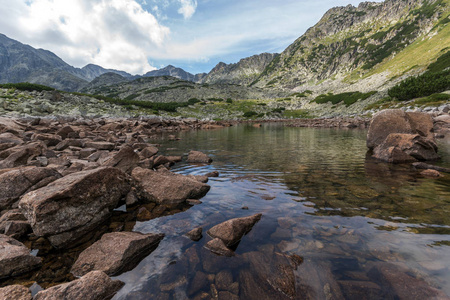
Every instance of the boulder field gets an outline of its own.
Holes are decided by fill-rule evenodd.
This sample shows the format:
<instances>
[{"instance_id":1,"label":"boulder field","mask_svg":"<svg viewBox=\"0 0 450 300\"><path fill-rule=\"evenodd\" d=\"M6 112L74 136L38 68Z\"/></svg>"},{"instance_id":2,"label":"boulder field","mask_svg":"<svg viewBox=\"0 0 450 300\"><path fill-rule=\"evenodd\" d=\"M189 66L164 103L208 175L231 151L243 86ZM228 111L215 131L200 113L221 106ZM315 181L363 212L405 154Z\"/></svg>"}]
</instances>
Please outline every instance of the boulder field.
<instances>
[{"instance_id":1,"label":"boulder field","mask_svg":"<svg viewBox=\"0 0 450 300\"><path fill-rule=\"evenodd\" d=\"M34 299L110 299L124 284L108 277L130 270L157 248L165 234L159 234L132 232L132 227L117 226L109 233L105 234L114 210L123 205L131 209L127 219L152 219L172 210L181 211L182 207L189 207L188 201L198 200L209 192L208 177L176 174L169 170L174 163L181 161L182 157L166 156L159 154L158 145L148 143L159 132L229 126L211 122L204 122L193 120L178 120L172 121L156 119L131 120L123 119L112 120L66 119L11 119L0 117L0 184L2 192L0 196L0 280L40 271L43 266L43 259L32 254L29 249L30 240L45 245L51 251L73 251L76 246L80 254L72 266L72 274L81 278L43 290L35 295ZM0 288L0 298L5 295L2 299L32 299L28 289L15 285ZM195 151L197 159L210 163L211 159L205 154Z\"/></svg>"}]
</instances>

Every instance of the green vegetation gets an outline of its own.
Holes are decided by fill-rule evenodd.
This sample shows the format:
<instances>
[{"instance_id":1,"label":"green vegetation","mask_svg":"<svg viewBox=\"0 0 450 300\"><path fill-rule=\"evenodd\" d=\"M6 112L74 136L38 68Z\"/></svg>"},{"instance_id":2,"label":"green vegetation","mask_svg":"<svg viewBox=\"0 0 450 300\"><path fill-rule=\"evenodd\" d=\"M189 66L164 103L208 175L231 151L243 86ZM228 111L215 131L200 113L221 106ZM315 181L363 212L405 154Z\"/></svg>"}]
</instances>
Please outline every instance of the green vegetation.
<instances>
[{"instance_id":1,"label":"green vegetation","mask_svg":"<svg viewBox=\"0 0 450 300\"><path fill-rule=\"evenodd\" d=\"M233 103L233 100L230 98L229 97L226 101L226 103L231 104Z\"/></svg>"},{"instance_id":2,"label":"green vegetation","mask_svg":"<svg viewBox=\"0 0 450 300\"><path fill-rule=\"evenodd\" d=\"M333 104L339 104L337 103L343 102L348 106L352 105L353 104L359 100L365 100L377 92L373 91L372 91L367 93L355 92L350 92L338 94L335 95L331 93L327 94L323 94L316 97L313 101L320 104L323 103L331 102Z\"/></svg>"},{"instance_id":3,"label":"green vegetation","mask_svg":"<svg viewBox=\"0 0 450 300\"><path fill-rule=\"evenodd\" d=\"M307 110L301 109L297 109L299 110L286 110L283 112L283 116L286 118L312 118L312 117Z\"/></svg>"},{"instance_id":4,"label":"green vegetation","mask_svg":"<svg viewBox=\"0 0 450 300\"><path fill-rule=\"evenodd\" d=\"M388 91L389 96L401 101L408 100L421 97L425 97L433 94L442 92L450 89L450 52L449 50L437 59L437 61L429 65L427 72L419 76L407 78L392 88Z\"/></svg>"},{"instance_id":5,"label":"green vegetation","mask_svg":"<svg viewBox=\"0 0 450 300\"><path fill-rule=\"evenodd\" d=\"M126 100L132 100L140 96L140 94L132 94L130 95L123 99Z\"/></svg>"},{"instance_id":6,"label":"green vegetation","mask_svg":"<svg viewBox=\"0 0 450 300\"><path fill-rule=\"evenodd\" d=\"M47 86L25 82L21 82L23 83L14 83L0 84L0 88L11 89L15 89L25 91L40 91L38 92L45 91L53 91L56 89Z\"/></svg>"},{"instance_id":7,"label":"green vegetation","mask_svg":"<svg viewBox=\"0 0 450 300\"><path fill-rule=\"evenodd\" d=\"M291 94L291 97L299 97L297 98L307 97L307 96L312 94L313 92L309 90L306 90L306 91L299 93L295 93Z\"/></svg>"},{"instance_id":8,"label":"green vegetation","mask_svg":"<svg viewBox=\"0 0 450 300\"><path fill-rule=\"evenodd\" d=\"M163 86L151 89L149 89L144 92L144 94L157 93L165 92L169 90L181 88L187 88L194 89L194 86L185 84L181 85L173 86Z\"/></svg>"},{"instance_id":9,"label":"green vegetation","mask_svg":"<svg viewBox=\"0 0 450 300\"><path fill-rule=\"evenodd\" d=\"M437 106L441 104L443 104L449 101L450 99L450 94L446 94L438 93L437 94L433 94L427 97L421 98L414 101L413 103L418 106L422 105Z\"/></svg>"},{"instance_id":10,"label":"green vegetation","mask_svg":"<svg viewBox=\"0 0 450 300\"><path fill-rule=\"evenodd\" d=\"M246 111L248 112L244 112L243 117L248 118L250 118L258 115L258 113L254 111Z\"/></svg>"}]
</instances>

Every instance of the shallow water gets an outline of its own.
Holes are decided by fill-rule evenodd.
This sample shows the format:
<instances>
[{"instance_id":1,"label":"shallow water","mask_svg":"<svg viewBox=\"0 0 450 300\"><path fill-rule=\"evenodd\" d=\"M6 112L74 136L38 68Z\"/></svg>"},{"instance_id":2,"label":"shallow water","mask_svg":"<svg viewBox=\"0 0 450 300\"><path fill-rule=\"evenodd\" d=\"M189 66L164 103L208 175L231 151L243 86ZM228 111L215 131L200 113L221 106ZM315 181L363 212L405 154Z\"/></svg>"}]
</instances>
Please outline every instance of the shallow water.
<instances>
[{"instance_id":1,"label":"shallow water","mask_svg":"<svg viewBox=\"0 0 450 300\"><path fill-rule=\"evenodd\" d=\"M278 124L264 124L261 128L243 125L218 130L177 133L181 141L156 140L161 144L160 152L165 155L186 155L190 149L206 152L214 160L211 165L177 164L173 170L178 173L200 175L217 170L221 177L210 179L211 191L198 204L183 212L135 224L133 231L167 234L159 247L133 270L116 277L127 284L113 299L206 299L209 295L229 299L237 296L241 299L283 299L288 296L303 299L387 299L404 298L412 287L417 286L423 290L436 288L450 296L450 175L437 179L424 178L408 165L391 165L375 161L367 157L365 143L366 131L299 128L288 128ZM231 218L253 215L262 212L262 218L238 245L235 257L220 257L203 248L210 239L205 233L210 227ZM203 227L203 238L198 242L193 242L182 235L199 226ZM443 160L437 164L450 167L450 145L441 142L440 149ZM297 253L304 261L295 269L285 256ZM393 269L391 277L383 275L382 268Z\"/></svg>"}]
</instances>

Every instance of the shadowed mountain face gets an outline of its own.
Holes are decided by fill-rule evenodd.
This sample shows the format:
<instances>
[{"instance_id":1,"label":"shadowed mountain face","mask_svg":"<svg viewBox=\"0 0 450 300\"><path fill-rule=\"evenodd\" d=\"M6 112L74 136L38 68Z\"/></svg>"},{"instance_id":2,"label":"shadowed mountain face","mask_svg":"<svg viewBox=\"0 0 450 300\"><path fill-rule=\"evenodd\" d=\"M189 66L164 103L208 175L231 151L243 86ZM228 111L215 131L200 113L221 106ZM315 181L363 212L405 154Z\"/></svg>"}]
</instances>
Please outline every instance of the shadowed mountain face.
<instances>
[{"instance_id":1,"label":"shadowed mountain face","mask_svg":"<svg viewBox=\"0 0 450 300\"><path fill-rule=\"evenodd\" d=\"M126 77L131 77L131 75L123 71L109 70L92 64L88 65L81 69L70 66L60 58L53 53L49 51L41 49L36 49L30 46L11 39L4 35L0 34L0 83L5 83L28 82L47 85L61 90L72 91L77 90L84 86L90 81L96 77L109 72L114 72Z\"/></svg>"}]
</instances>

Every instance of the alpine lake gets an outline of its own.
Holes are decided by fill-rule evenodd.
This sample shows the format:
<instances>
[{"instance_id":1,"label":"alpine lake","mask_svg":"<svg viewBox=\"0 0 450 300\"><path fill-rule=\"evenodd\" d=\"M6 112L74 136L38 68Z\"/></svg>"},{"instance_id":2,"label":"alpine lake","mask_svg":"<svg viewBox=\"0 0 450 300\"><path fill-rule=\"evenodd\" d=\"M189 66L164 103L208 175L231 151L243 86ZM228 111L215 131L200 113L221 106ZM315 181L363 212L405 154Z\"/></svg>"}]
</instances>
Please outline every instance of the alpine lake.
<instances>
[{"instance_id":1,"label":"alpine lake","mask_svg":"<svg viewBox=\"0 0 450 300\"><path fill-rule=\"evenodd\" d=\"M175 133L177 140L169 140L167 132L149 142L158 144L162 155L186 155L191 150L203 151L213 159L212 164L189 164L181 161L171 168L174 173L201 175L215 171L221 175L209 179L210 190L200 203L144 221L126 220L123 230L166 234L157 249L144 259L134 269L113 278L123 281L126 285L112 298L116 300L135 299L406 299L419 299L424 295L443 298L450 297L450 174L437 178L424 177L409 164L388 164L373 159L367 153L366 141L367 129L325 129L288 127L281 123L265 123L260 128L245 123L221 129L179 132ZM253 215L262 213L260 221L233 248L235 255L230 257L216 255L204 247L211 238L207 233L208 229L229 219ZM72 280L69 269L79 253L77 249L64 253L50 253L45 257L44 266L31 288L34 295L39 289ZM450 141L438 140L440 160L432 164L450 168ZM186 233L197 227L203 227L203 238L195 242L186 237ZM127 217L127 207L116 209L112 223ZM34 250L40 257L45 250Z\"/></svg>"}]
</instances>

